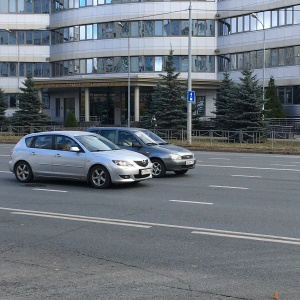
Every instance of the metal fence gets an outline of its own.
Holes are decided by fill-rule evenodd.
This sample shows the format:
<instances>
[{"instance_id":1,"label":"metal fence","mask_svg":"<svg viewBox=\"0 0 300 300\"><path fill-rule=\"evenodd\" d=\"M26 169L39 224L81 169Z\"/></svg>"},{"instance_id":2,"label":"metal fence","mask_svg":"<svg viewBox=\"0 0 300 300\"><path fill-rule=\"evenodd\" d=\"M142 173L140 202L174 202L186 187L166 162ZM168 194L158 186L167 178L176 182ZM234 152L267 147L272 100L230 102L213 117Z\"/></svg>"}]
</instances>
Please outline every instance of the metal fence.
<instances>
[{"instance_id":1,"label":"metal fence","mask_svg":"<svg viewBox=\"0 0 300 300\"><path fill-rule=\"evenodd\" d=\"M215 149L253 149L269 151L270 150L274 150L300 153L300 133L297 131L293 131L293 128L280 126L282 127L269 127L268 129L261 131L232 131L208 130L192 130L191 134L192 140L192 145L187 145L187 131L183 129L182 130L164 129L153 129L152 131L167 141L183 146L188 146ZM49 126L4 126L0 127L0 142L15 142L23 136L29 133L49 131L70 130L85 131L88 127L67 128L59 125L51 125Z\"/></svg>"}]
</instances>

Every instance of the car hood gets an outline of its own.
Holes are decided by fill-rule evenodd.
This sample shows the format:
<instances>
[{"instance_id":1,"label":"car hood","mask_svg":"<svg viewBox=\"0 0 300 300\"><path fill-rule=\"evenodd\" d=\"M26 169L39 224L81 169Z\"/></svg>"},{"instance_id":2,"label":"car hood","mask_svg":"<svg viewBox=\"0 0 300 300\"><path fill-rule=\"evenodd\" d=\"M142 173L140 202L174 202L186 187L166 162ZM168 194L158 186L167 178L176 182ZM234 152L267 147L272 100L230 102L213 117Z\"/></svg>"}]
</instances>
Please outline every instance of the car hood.
<instances>
[{"instance_id":1,"label":"car hood","mask_svg":"<svg viewBox=\"0 0 300 300\"><path fill-rule=\"evenodd\" d=\"M185 153L186 154L191 154L193 153L189 150L179 146L177 146L173 144L166 144L162 145L159 145L155 147L160 147L160 148L168 150L170 152L181 154Z\"/></svg>"},{"instance_id":2,"label":"car hood","mask_svg":"<svg viewBox=\"0 0 300 300\"><path fill-rule=\"evenodd\" d=\"M91 152L93 156L98 157L100 157L104 155L106 158L115 159L125 160L128 159L136 160L139 159L143 160L148 159L147 157L142 154L132 151L124 149L119 150L104 151L96 152Z\"/></svg>"}]
</instances>

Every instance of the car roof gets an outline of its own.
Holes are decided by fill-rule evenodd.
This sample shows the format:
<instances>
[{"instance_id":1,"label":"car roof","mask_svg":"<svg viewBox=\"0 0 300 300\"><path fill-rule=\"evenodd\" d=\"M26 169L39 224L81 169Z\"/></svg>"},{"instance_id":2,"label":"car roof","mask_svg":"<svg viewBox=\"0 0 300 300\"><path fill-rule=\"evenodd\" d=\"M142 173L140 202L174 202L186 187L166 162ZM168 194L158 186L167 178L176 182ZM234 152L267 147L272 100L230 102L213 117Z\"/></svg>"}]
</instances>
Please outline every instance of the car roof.
<instances>
[{"instance_id":1,"label":"car roof","mask_svg":"<svg viewBox=\"0 0 300 300\"><path fill-rule=\"evenodd\" d=\"M93 135L93 133L84 131L72 131L68 130L70 131L47 131L43 132L33 133L26 135L26 137L42 135L59 134L63 134L69 136L76 136L89 135Z\"/></svg>"},{"instance_id":2,"label":"car roof","mask_svg":"<svg viewBox=\"0 0 300 300\"><path fill-rule=\"evenodd\" d=\"M106 129L113 130L120 130L133 131L131 132L135 131L146 130L148 130L144 128L132 127L108 127L102 126L104 127L91 127L86 130L90 130L95 129L101 130L102 129L108 130Z\"/></svg>"}]
</instances>

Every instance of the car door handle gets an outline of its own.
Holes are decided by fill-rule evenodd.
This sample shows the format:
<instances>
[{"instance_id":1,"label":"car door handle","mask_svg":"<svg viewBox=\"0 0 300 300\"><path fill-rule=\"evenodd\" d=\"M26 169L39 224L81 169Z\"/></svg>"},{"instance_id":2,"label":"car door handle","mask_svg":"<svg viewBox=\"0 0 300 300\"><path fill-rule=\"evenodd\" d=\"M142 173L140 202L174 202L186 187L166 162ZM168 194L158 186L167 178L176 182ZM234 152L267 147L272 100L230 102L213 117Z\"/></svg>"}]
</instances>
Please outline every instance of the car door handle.
<instances>
[{"instance_id":1,"label":"car door handle","mask_svg":"<svg viewBox=\"0 0 300 300\"><path fill-rule=\"evenodd\" d=\"M33 156L37 154L35 152L31 152L30 156L31 155L33 155Z\"/></svg>"},{"instance_id":2,"label":"car door handle","mask_svg":"<svg viewBox=\"0 0 300 300\"><path fill-rule=\"evenodd\" d=\"M60 154L56 154L56 155L53 156L59 158L62 156Z\"/></svg>"}]
</instances>

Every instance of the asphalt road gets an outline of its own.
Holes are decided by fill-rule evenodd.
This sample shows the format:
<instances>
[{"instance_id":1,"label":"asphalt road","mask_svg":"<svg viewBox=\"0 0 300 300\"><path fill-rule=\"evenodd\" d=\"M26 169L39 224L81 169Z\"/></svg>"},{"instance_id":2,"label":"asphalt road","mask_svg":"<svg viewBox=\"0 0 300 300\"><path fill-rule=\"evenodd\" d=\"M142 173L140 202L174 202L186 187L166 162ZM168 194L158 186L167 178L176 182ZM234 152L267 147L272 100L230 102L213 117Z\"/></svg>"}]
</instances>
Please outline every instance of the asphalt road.
<instances>
[{"instance_id":1,"label":"asphalt road","mask_svg":"<svg viewBox=\"0 0 300 300\"><path fill-rule=\"evenodd\" d=\"M36 181L31 184L20 184L8 170L9 153L12 146L0 143L0 299L173 299L202 299L206 300L243 299L274 300L274 293L278 293L279 299L297 300L300 294L300 156L235 153L196 152L197 167L181 177L170 172L166 178L148 180L137 185L117 186L107 190L96 190L81 182Z\"/></svg>"}]
</instances>

